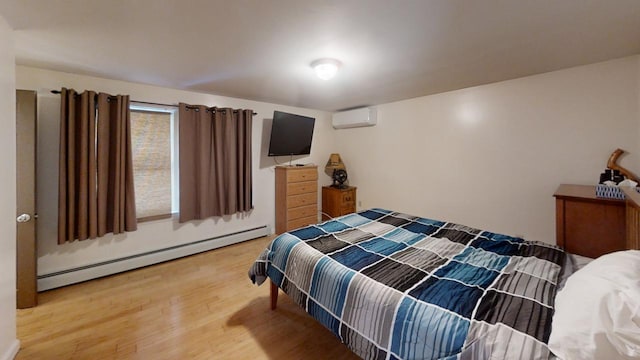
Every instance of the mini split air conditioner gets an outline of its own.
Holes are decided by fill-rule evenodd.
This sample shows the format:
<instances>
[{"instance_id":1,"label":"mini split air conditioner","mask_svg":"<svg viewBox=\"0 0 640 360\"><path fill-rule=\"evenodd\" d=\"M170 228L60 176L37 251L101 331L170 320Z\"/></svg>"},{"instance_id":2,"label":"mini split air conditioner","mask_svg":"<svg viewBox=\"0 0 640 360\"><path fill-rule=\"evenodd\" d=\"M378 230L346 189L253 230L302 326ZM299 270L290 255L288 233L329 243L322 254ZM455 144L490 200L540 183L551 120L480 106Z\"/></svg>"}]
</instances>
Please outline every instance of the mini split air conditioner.
<instances>
[{"instance_id":1,"label":"mini split air conditioner","mask_svg":"<svg viewBox=\"0 0 640 360\"><path fill-rule=\"evenodd\" d=\"M377 109L374 107L368 107L366 108L362 108L346 111L334 113L332 117L332 124L335 129L339 129L359 127L372 126L377 125Z\"/></svg>"}]
</instances>

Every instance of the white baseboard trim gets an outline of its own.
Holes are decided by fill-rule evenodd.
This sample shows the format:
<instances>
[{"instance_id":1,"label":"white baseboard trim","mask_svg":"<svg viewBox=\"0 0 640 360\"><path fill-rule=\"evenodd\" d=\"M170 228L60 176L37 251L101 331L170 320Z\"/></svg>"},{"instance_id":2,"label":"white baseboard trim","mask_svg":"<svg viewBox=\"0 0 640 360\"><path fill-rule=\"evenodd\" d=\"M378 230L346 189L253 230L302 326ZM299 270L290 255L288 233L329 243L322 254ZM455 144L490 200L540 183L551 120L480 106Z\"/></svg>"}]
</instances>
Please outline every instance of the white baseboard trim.
<instances>
[{"instance_id":1,"label":"white baseboard trim","mask_svg":"<svg viewBox=\"0 0 640 360\"><path fill-rule=\"evenodd\" d=\"M221 236L139 254L102 262L94 264L38 276L37 284L38 292L98 278L134 269L159 263L187 256L272 234L269 225L259 227Z\"/></svg>"},{"instance_id":2,"label":"white baseboard trim","mask_svg":"<svg viewBox=\"0 0 640 360\"><path fill-rule=\"evenodd\" d=\"M13 341L11 345L0 358L0 360L14 360L17 354L20 349L20 341L16 339L16 340Z\"/></svg>"}]
</instances>

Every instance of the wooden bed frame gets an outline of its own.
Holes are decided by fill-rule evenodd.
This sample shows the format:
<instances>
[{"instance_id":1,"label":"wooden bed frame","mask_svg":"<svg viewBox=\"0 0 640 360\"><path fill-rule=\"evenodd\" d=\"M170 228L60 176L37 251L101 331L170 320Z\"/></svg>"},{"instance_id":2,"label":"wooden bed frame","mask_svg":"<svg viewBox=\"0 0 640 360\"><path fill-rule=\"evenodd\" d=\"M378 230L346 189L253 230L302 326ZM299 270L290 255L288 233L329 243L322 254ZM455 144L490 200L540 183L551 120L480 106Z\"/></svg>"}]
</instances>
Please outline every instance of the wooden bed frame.
<instances>
[{"instance_id":1,"label":"wooden bed frame","mask_svg":"<svg viewBox=\"0 0 640 360\"><path fill-rule=\"evenodd\" d=\"M279 289L277 285L270 279L270 290L271 306L271 310L275 310L277 306L277 304Z\"/></svg>"},{"instance_id":2,"label":"wooden bed frame","mask_svg":"<svg viewBox=\"0 0 640 360\"><path fill-rule=\"evenodd\" d=\"M622 188L626 198L626 249L640 250L640 194L635 189L629 188ZM271 310L275 310L277 306L279 287L270 280L270 303Z\"/></svg>"}]
</instances>

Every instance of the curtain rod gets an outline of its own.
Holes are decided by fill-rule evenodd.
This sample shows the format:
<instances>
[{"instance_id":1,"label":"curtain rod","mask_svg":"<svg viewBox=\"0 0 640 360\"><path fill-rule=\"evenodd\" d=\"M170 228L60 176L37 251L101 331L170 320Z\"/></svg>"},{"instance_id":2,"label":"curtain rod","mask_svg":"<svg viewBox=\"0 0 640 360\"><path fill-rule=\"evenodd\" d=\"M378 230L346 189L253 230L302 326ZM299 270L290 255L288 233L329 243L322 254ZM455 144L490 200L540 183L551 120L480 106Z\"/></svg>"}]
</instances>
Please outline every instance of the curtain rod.
<instances>
[{"instance_id":1,"label":"curtain rod","mask_svg":"<svg viewBox=\"0 0 640 360\"><path fill-rule=\"evenodd\" d=\"M132 102L150 105L164 106L171 107L179 108L179 105L171 104L167 104L151 102L140 101L134 100L129 100ZM61 91L57 90L51 90L51 93L56 94L61 94ZM198 109L197 107L193 106L187 106L188 109ZM238 110L234 110L234 114L238 112ZM257 115L257 113L253 111L253 115Z\"/></svg>"}]
</instances>

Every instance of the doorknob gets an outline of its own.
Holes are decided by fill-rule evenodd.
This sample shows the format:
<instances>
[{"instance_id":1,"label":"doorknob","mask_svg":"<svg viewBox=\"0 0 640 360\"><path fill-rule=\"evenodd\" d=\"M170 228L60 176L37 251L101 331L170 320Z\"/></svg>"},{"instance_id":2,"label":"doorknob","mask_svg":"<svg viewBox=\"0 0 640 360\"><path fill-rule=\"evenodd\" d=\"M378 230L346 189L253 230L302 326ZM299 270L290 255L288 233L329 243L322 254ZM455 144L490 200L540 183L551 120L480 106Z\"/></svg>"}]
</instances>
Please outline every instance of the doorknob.
<instances>
[{"instance_id":1,"label":"doorknob","mask_svg":"<svg viewBox=\"0 0 640 360\"><path fill-rule=\"evenodd\" d=\"M20 223L24 223L29 221L31 220L31 216L30 215L25 213L20 215L16 218L16 221Z\"/></svg>"}]
</instances>

